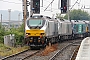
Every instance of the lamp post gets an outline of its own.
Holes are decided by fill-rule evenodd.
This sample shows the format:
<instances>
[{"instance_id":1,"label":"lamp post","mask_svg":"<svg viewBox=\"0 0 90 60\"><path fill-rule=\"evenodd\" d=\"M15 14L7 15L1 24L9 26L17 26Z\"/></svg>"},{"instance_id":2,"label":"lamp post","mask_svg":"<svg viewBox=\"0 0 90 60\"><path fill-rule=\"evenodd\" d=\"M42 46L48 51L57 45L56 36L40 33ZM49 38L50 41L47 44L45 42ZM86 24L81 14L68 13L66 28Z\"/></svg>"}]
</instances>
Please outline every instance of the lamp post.
<instances>
[{"instance_id":1,"label":"lamp post","mask_svg":"<svg viewBox=\"0 0 90 60\"><path fill-rule=\"evenodd\" d=\"M1 29L2 27L2 13L1 15Z\"/></svg>"},{"instance_id":2,"label":"lamp post","mask_svg":"<svg viewBox=\"0 0 90 60\"><path fill-rule=\"evenodd\" d=\"M11 9L8 9L9 15L9 22L8 26L10 29L10 23L11 13Z\"/></svg>"},{"instance_id":3,"label":"lamp post","mask_svg":"<svg viewBox=\"0 0 90 60\"><path fill-rule=\"evenodd\" d=\"M18 16L18 27L20 27L20 14L22 13L19 13Z\"/></svg>"}]
</instances>

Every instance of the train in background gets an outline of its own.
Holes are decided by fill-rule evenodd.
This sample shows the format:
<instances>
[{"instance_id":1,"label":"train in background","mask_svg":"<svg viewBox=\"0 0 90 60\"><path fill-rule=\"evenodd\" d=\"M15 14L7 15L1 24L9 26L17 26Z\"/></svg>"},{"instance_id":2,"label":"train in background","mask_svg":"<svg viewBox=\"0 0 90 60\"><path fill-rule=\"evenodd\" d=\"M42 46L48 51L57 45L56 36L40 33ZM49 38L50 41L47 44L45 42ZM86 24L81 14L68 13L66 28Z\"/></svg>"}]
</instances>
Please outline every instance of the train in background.
<instances>
[{"instance_id":1,"label":"train in background","mask_svg":"<svg viewBox=\"0 0 90 60\"><path fill-rule=\"evenodd\" d=\"M25 37L25 41L31 48L36 47L45 47L47 44L52 43L60 42L66 40L72 39L85 37L90 35L90 22L88 21L82 20L84 21L76 20L66 20L54 18L51 18L47 16L39 15L35 15L31 16L26 20L25 25L26 23L25 28L25 32L26 36Z\"/></svg>"}]
</instances>

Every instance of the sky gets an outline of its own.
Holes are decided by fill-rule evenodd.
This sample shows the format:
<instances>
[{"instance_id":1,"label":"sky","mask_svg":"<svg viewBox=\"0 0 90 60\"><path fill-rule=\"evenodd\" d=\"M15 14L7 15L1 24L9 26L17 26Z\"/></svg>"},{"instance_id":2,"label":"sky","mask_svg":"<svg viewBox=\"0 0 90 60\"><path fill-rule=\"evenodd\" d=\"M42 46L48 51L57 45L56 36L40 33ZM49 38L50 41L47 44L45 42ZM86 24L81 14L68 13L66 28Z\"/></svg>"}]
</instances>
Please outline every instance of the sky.
<instances>
[{"instance_id":1,"label":"sky","mask_svg":"<svg viewBox=\"0 0 90 60\"><path fill-rule=\"evenodd\" d=\"M49 6L49 8L47 8L47 10L45 10L46 8L50 3L52 0L43 0L43 7L41 7L41 9L40 8L41 11L40 14L42 14L42 15L52 16L55 15L56 13L60 13L61 12L60 9L58 9L58 0L54 0L52 4L52 8L51 8L51 5ZM15 10L21 11L22 12L22 0L0 0L0 10L8 10L8 9L11 9L11 11L15 11ZM90 0L70 0L70 8L74 5L74 7L72 9L81 9L81 6L83 10L85 10L85 11L90 12L89 9L83 9L84 6L85 6L85 8L90 8L90 2L89 2ZM42 6L42 0L40 0L41 2L40 4L41 4L41 6ZM78 3L75 4L76 1L77 1ZM29 2L30 0L28 0ZM28 8L30 10L30 8ZM61 5L61 4L60 5ZM75 5L74 4L75 4ZM44 10L45 10L45 11Z\"/></svg>"}]
</instances>

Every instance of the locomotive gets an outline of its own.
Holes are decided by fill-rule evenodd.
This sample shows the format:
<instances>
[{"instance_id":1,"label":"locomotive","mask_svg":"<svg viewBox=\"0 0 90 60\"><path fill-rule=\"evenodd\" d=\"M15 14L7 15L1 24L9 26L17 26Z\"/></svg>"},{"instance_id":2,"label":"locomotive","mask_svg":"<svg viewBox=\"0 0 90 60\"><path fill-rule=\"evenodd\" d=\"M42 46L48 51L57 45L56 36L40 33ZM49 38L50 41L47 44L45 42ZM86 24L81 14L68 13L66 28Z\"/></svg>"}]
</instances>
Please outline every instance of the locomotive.
<instances>
[{"instance_id":1,"label":"locomotive","mask_svg":"<svg viewBox=\"0 0 90 60\"><path fill-rule=\"evenodd\" d=\"M56 19L51 19L50 17L39 15L35 15L37 16L32 16L26 20L25 24L26 24L25 28L26 38L25 39L27 43L30 47L42 47L46 46L49 42L53 43L57 42L58 34L58 21L54 20Z\"/></svg>"},{"instance_id":2,"label":"locomotive","mask_svg":"<svg viewBox=\"0 0 90 60\"><path fill-rule=\"evenodd\" d=\"M31 16L26 20L25 25L25 40L26 42L31 48L36 47L44 47L48 44L50 43L54 43L62 41L69 39L72 39L85 37L90 35L90 25L89 21L82 20L84 21L76 20L68 20L53 18L51 18L47 16L39 15L35 15Z\"/></svg>"},{"instance_id":3,"label":"locomotive","mask_svg":"<svg viewBox=\"0 0 90 60\"><path fill-rule=\"evenodd\" d=\"M57 19L58 21L58 35L59 41L66 40L67 39L71 39L72 37L72 25L70 21L68 20L64 20L60 19L62 20Z\"/></svg>"}]
</instances>

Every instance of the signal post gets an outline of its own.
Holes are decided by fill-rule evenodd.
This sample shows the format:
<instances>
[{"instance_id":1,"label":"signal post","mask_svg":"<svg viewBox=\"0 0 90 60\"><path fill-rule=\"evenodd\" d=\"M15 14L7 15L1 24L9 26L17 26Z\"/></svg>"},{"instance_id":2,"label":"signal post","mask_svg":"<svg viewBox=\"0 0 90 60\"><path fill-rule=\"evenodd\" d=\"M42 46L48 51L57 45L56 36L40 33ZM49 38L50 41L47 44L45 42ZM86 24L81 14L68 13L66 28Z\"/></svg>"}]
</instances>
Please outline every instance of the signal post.
<instances>
[{"instance_id":1,"label":"signal post","mask_svg":"<svg viewBox=\"0 0 90 60\"><path fill-rule=\"evenodd\" d=\"M69 15L69 0L61 0L61 14L63 14L67 13L68 15L68 20L70 20Z\"/></svg>"}]
</instances>

